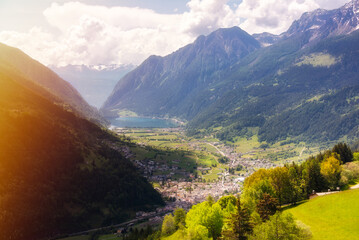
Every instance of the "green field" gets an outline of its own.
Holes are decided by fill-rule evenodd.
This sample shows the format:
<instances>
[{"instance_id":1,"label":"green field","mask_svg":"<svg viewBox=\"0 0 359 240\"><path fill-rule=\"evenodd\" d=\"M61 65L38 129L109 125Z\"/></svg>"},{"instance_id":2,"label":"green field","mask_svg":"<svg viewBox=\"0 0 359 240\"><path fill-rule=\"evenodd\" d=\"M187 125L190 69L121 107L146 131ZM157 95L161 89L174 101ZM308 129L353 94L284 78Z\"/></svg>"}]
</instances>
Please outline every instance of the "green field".
<instances>
[{"instance_id":1,"label":"green field","mask_svg":"<svg viewBox=\"0 0 359 240\"><path fill-rule=\"evenodd\" d=\"M296 207L286 210L294 215L294 217L308 226L312 232L314 240L350 240L359 239L359 189L341 192L341 193L318 197L308 201Z\"/></svg>"},{"instance_id":2,"label":"green field","mask_svg":"<svg viewBox=\"0 0 359 240\"><path fill-rule=\"evenodd\" d=\"M211 135L198 137L192 137L186 136L185 132L180 130L156 129L134 129L120 129L119 135L128 138L133 142L142 146L132 144L130 148L133 153L133 160L142 160L150 159L160 164L171 166L179 167L189 173L197 173L207 181L213 181L219 178L218 174L227 166L221 166L218 161L222 156L221 152L213 145L224 144ZM320 146L309 145L303 142L298 143L288 139L278 143L271 145L259 142L257 134L258 128L251 129L253 135L250 137L239 137L235 138L235 142L227 142L228 145L232 147L235 152L244 154L241 157L251 159L266 159L278 164L282 164L303 161L312 155L320 151ZM201 172L196 170L197 167L210 167L212 171ZM171 179L176 180L186 177L182 174L174 174ZM169 173L158 171L154 175L161 175ZM235 172L236 176L242 172Z\"/></svg>"}]
</instances>

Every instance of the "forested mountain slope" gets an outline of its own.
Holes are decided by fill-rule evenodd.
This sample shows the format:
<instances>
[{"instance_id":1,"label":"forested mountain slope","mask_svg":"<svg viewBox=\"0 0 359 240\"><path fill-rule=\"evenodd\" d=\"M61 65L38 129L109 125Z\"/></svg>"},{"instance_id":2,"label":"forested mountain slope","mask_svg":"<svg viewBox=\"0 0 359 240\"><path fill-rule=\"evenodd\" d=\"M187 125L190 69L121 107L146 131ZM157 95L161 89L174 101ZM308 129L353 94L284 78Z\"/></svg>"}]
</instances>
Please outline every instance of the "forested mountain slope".
<instances>
[{"instance_id":1,"label":"forested mountain slope","mask_svg":"<svg viewBox=\"0 0 359 240\"><path fill-rule=\"evenodd\" d=\"M56 74L48 68L43 65L37 61L31 58L20 50L0 43L0 61L5 62L10 65L17 69L18 73L26 77L30 78L39 85L55 96L61 101L69 107L85 116L86 118L91 119L96 121L105 122L102 117L95 108L91 107L82 97L74 87L70 84L62 79Z\"/></svg>"},{"instance_id":2,"label":"forested mountain slope","mask_svg":"<svg viewBox=\"0 0 359 240\"><path fill-rule=\"evenodd\" d=\"M0 63L0 174L0 239L45 239L60 234L107 225L121 221L129 217L129 213L137 209L142 209L163 203L160 196L145 179L138 174L134 166L117 151L109 146L116 144L121 147L124 143L95 124L76 114L56 97L34 81L31 76L26 77L21 70L1 58Z\"/></svg>"},{"instance_id":3,"label":"forested mountain slope","mask_svg":"<svg viewBox=\"0 0 359 240\"><path fill-rule=\"evenodd\" d=\"M336 140L346 135L354 137L358 134L356 117L359 76L356 70L359 64L358 48L359 32L355 32L351 34L323 40L310 47L300 49L301 38L297 38L297 41L288 40L265 49L259 54L254 54L243 60L244 64L240 64L215 91L218 101L197 115L190 123L191 128L207 128L221 125L226 127L217 135L224 139L231 139L237 134L245 134L247 127L258 127L261 140L271 142L285 139L289 137L295 137L308 141L325 141ZM268 59L279 59L274 63Z\"/></svg>"}]
</instances>

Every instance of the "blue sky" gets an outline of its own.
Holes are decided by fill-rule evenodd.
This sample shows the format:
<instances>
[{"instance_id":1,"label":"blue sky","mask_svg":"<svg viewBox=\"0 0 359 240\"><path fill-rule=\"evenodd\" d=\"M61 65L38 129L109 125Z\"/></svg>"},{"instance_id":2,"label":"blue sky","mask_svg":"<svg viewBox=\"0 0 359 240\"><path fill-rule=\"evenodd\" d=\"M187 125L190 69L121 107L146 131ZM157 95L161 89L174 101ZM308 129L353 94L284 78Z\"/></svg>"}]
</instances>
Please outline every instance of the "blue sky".
<instances>
[{"instance_id":1,"label":"blue sky","mask_svg":"<svg viewBox=\"0 0 359 240\"><path fill-rule=\"evenodd\" d=\"M88 65L109 64L139 64L150 55L166 55L189 43L193 42L199 35L206 35L219 28L238 26L250 33L270 32L276 34L286 31L293 21L297 19L305 12L320 8L330 9L340 7L350 0L212 0L69 0L0 0L0 42L19 48L34 58L47 65L84 64Z\"/></svg>"}]
</instances>

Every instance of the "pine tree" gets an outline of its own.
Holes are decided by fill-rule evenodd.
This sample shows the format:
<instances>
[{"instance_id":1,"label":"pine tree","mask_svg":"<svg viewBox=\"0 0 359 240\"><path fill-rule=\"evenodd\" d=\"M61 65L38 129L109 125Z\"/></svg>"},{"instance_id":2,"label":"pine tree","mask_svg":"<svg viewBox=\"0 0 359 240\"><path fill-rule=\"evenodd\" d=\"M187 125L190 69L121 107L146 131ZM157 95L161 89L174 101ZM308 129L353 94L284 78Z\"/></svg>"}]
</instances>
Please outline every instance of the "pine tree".
<instances>
[{"instance_id":1,"label":"pine tree","mask_svg":"<svg viewBox=\"0 0 359 240\"><path fill-rule=\"evenodd\" d=\"M349 146L345 143L338 143L333 147L332 152L334 152L340 155L340 160L341 160L343 164L353 161L353 155L352 151Z\"/></svg>"},{"instance_id":2,"label":"pine tree","mask_svg":"<svg viewBox=\"0 0 359 240\"><path fill-rule=\"evenodd\" d=\"M247 208L243 206L241 206L240 199L238 199L236 203L236 205L237 211L231 215L229 219L227 219L227 226L222 232L222 239L231 240L246 240L248 239L248 235L252 233L253 229L253 226L249 212Z\"/></svg>"}]
</instances>

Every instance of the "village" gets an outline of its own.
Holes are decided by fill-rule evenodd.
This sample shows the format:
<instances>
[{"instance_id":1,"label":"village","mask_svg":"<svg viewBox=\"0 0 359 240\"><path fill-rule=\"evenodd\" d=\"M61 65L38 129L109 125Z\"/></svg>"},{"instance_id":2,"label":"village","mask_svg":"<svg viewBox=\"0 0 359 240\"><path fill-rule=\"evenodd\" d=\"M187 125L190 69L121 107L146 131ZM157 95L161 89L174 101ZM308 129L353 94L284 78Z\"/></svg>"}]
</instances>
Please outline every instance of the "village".
<instances>
[{"instance_id":1,"label":"village","mask_svg":"<svg viewBox=\"0 0 359 240\"><path fill-rule=\"evenodd\" d=\"M169 164L158 162L153 159L147 158L141 160L136 158L136 154L133 153L129 147L123 147L120 149L128 159L130 159L148 181L154 184L156 190L160 192L166 202L166 206L161 208L157 208L155 212L137 212L137 218L140 219L147 216L154 216L149 221L158 221L157 216L167 212L171 212L177 208L190 209L192 205L203 202L209 195L216 199L229 194L239 194L245 178L250 175L256 170L260 168L270 168L275 166L275 163L265 159L260 159L244 158L242 153L237 153L233 147L224 144L220 142L204 142L200 140L189 144L195 150L203 150L203 144L207 144L216 149L216 154L227 160L219 166L197 166L194 170L189 171L176 165L182 160L176 159ZM161 129L160 131L169 133L178 132L180 129ZM117 134L123 134L130 131L126 129L117 129ZM206 176L211 174L216 176L206 180ZM145 147L149 144L143 141L140 145Z\"/></svg>"}]
</instances>

